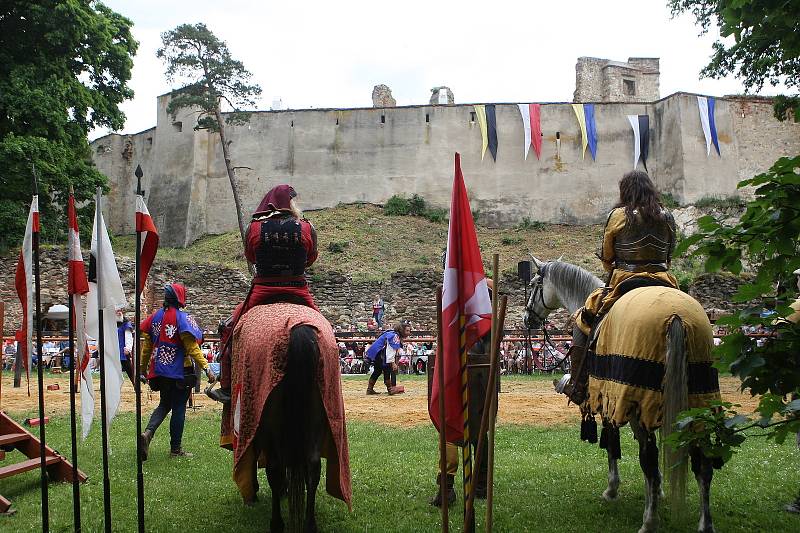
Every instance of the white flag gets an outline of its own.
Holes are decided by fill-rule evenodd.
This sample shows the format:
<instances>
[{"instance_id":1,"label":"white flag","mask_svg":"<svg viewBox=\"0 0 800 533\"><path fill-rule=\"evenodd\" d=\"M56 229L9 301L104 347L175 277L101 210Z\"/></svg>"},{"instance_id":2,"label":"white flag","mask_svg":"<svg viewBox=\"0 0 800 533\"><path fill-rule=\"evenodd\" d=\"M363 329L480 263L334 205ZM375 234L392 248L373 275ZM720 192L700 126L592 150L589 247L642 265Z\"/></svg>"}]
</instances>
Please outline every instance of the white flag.
<instances>
[{"instance_id":1,"label":"white flag","mask_svg":"<svg viewBox=\"0 0 800 533\"><path fill-rule=\"evenodd\" d=\"M709 116L708 101L707 97L697 96L698 105L702 129L705 137L707 148L707 156L709 156L712 142L711 132L709 120Z\"/></svg>"},{"instance_id":2,"label":"white flag","mask_svg":"<svg viewBox=\"0 0 800 533\"><path fill-rule=\"evenodd\" d=\"M518 104L519 111L520 111L523 123L524 137L524 158L526 161L531 143L531 132L530 115L529 104Z\"/></svg>"},{"instance_id":3,"label":"white flag","mask_svg":"<svg viewBox=\"0 0 800 533\"><path fill-rule=\"evenodd\" d=\"M634 136L634 152L633 165L634 171L637 167L640 157L641 144L640 137L640 128L638 115L628 115L627 117L631 126L633 130Z\"/></svg>"},{"instance_id":4,"label":"white flag","mask_svg":"<svg viewBox=\"0 0 800 533\"><path fill-rule=\"evenodd\" d=\"M86 318L87 334L97 340L98 348L100 344L99 309L103 311L103 343L104 349L102 355L105 368L106 421L109 426L119 407L123 376L120 361L119 346L116 322L116 310L126 307L127 303L111 245L101 211L101 193L98 187L96 210L91 245L91 253ZM84 438L90 428L91 418L88 425L83 421Z\"/></svg>"}]
</instances>

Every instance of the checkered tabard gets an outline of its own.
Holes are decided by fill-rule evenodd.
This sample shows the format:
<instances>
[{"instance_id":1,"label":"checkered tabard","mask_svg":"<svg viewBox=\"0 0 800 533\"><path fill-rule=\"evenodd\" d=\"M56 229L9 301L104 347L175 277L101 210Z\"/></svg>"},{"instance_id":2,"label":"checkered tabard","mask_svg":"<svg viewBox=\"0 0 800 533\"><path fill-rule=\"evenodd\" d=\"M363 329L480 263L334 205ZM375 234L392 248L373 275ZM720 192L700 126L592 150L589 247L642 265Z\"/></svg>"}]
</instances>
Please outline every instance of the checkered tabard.
<instances>
[{"instance_id":1,"label":"checkered tabard","mask_svg":"<svg viewBox=\"0 0 800 533\"><path fill-rule=\"evenodd\" d=\"M158 347L158 352L157 356L160 364L167 366L171 365L174 361L177 354L177 347L165 344Z\"/></svg>"}]
</instances>

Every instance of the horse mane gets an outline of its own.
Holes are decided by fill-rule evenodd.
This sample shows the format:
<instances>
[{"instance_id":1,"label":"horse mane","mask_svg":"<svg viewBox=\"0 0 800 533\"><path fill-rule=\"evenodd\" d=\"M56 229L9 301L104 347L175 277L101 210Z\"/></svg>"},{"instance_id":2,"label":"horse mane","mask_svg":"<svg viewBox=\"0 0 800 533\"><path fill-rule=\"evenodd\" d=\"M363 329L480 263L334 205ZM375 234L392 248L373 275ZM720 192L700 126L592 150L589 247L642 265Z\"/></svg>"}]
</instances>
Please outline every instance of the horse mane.
<instances>
[{"instance_id":1,"label":"horse mane","mask_svg":"<svg viewBox=\"0 0 800 533\"><path fill-rule=\"evenodd\" d=\"M549 276L551 281L557 289L561 302L568 310L573 311L583 306L589 294L594 290L604 284L598 277L578 266L561 261L552 261L545 264L541 273L542 277Z\"/></svg>"}]
</instances>

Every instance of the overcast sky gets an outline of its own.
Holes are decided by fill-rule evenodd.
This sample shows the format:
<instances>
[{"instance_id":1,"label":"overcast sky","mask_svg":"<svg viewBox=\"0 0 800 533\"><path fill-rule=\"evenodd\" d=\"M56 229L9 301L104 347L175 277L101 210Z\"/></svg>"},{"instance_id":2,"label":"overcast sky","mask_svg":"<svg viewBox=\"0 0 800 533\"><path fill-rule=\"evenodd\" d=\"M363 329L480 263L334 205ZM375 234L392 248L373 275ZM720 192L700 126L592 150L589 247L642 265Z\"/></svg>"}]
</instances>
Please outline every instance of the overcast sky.
<instances>
[{"instance_id":1,"label":"overcast sky","mask_svg":"<svg viewBox=\"0 0 800 533\"><path fill-rule=\"evenodd\" d=\"M123 133L134 133L156 125L156 97L174 88L165 80L163 64L154 56L162 33L182 23L204 22L220 38L226 41L234 57L241 60L264 90L258 109L269 109L273 100L279 97L288 108L370 107L372 87L380 82L389 86L399 105L427 104L432 86L447 85L453 90L456 103L529 102L571 101L574 89L576 57L591 56L625 61L630 56L661 58L661 96L684 90L718 96L744 92L738 80L699 80L699 72L709 59L714 35L698 36L699 30L690 15L671 20L666 0L565 0L550 2L525 0L457 1L415 0L363 0L262 2L238 0L104 0L107 5L134 21L133 34L140 44L130 84L136 97L121 106L128 117ZM95 131L93 138L108 132ZM763 94L775 93L767 87Z\"/></svg>"}]
</instances>

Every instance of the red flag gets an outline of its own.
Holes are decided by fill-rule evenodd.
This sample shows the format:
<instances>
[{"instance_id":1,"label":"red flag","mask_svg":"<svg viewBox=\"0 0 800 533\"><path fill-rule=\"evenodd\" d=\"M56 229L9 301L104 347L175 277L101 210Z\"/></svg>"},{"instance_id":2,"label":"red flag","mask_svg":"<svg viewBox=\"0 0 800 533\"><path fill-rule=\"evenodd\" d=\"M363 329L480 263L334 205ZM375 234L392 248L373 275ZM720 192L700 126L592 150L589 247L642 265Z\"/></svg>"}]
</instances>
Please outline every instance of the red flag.
<instances>
[{"instance_id":1,"label":"red flag","mask_svg":"<svg viewBox=\"0 0 800 533\"><path fill-rule=\"evenodd\" d=\"M88 282L81 250L80 243L78 223L74 203L74 195L70 194L68 200L68 217L69 231L68 240L69 250L68 295L82 294L86 294L89 289Z\"/></svg>"},{"instance_id":2,"label":"red flag","mask_svg":"<svg viewBox=\"0 0 800 533\"><path fill-rule=\"evenodd\" d=\"M68 237L68 293L73 303L78 352L76 359L76 381L84 375L90 359L88 349L85 327L84 303L81 296L89 292L89 286L81 250L78 223L74 203L74 195L70 192L68 200L68 224L69 228Z\"/></svg>"},{"instance_id":3,"label":"red flag","mask_svg":"<svg viewBox=\"0 0 800 533\"><path fill-rule=\"evenodd\" d=\"M34 310L33 289L33 235L40 232L38 201L38 196L33 195L26 228L15 276L15 285L22 309L22 322L21 329L17 331L15 336L26 373L26 378L28 382L28 394L30 394L30 385L29 381L31 361L33 350L33 314Z\"/></svg>"},{"instance_id":4,"label":"red flag","mask_svg":"<svg viewBox=\"0 0 800 533\"><path fill-rule=\"evenodd\" d=\"M137 195L136 200L136 232L143 233L141 253L140 254L140 281L138 289L139 293L143 291L149 271L153 262L158 248L159 236L151 216L148 210L142 195Z\"/></svg>"},{"instance_id":5,"label":"red flag","mask_svg":"<svg viewBox=\"0 0 800 533\"><path fill-rule=\"evenodd\" d=\"M531 139L538 160L541 156L542 136L540 118L540 104L529 104Z\"/></svg>"},{"instance_id":6,"label":"red flag","mask_svg":"<svg viewBox=\"0 0 800 533\"><path fill-rule=\"evenodd\" d=\"M492 308L466 188L460 166L460 154L456 153L454 182L452 194L442 300L442 345L440 353L445 365L444 390L446 414L445 435L448 442L463 440L464 422L463 418L460 343L460 321L464 317L466 344L465 351L490 331ZM441 365L435 364L429 407L430 417L436 427L440 428L438 401L439 396L438 375Z\"/></svg>"}]
</instances>

